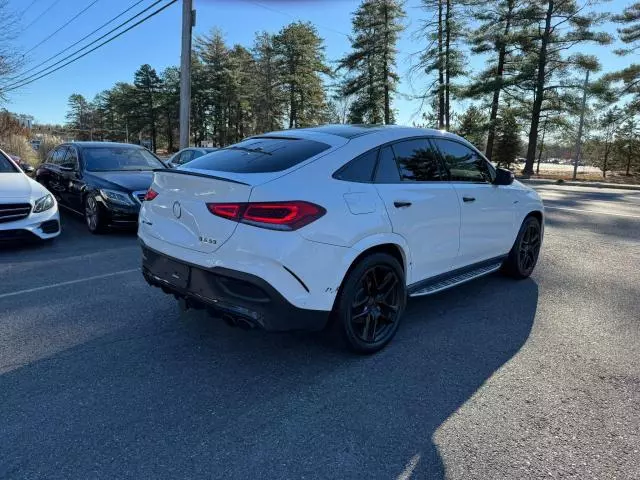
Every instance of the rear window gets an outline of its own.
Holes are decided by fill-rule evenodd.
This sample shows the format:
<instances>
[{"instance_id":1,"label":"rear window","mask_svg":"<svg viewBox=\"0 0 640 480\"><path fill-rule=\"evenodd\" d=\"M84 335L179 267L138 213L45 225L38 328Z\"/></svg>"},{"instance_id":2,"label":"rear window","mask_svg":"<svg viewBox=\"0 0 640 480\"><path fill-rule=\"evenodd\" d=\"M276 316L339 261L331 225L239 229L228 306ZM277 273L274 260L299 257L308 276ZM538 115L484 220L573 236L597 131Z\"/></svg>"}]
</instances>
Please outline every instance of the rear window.
<instances>
[{"instance_id":1,"label":"rear window","mask_svg":"<svg viewBox=\"0 0 640 480\"><path fill-rule=\"evenodd\" d=\"M97 147L83 149L83 156L86 166L86 170L94 172L107 171L146 171L164 168L164 166L153 154L142 148L130 147Z\"/></svg>"},{"instance_id":2,"label":"rear window","mask_svg":"<svg viewBox=\"0 0 640 480\"><path fill-rule=\"evenodd\" d=\"M303 139L291 139L263 137L249 139L222 149L220 149L189 162L188 167L197 169L239 173L253 173L274 172L288 169L330 148L327 144L315 141Z\"/></svg>"}]
</instances>

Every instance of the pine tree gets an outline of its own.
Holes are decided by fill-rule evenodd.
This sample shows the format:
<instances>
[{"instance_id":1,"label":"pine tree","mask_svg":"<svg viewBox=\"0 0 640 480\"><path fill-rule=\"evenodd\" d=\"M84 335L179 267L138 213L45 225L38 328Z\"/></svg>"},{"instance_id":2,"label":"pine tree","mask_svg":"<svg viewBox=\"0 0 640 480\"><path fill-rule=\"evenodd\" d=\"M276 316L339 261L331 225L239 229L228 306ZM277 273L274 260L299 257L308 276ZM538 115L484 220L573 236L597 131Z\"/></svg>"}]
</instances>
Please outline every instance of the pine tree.
<instances>
[{"instance_id":1,"label":"pine tree","mask_svg":"<svg viewBox=\"0 0 640 480\"><path fill-rule=\"evenodd\" d=\"M285 108L285 100L281 77L281 67L276 56L274 45L274 36L265 32L256 35L253 48L253 54L255 61L255 91L253 97L253 109L256 123L255 128L257 133L272 131L282 128Z\"/></svg>"},{"instance_id":2,"label":"pine tree","mask_svg":"<svg viewBox=\"0 0 640 480\"><path fill-rule=\"evenodd\" d=\"M454 89L453 80L465 72L464 57L459 45L463 37L464 22L462 12L458 12L458 4L452 0L422 0L422 9L431 16L427 19L422 21L417 36L428 45L420 52L418 62L412 66L412 73L423 73L429 76L438 75L424 90L422 97L423 101L433 95L437 95L437 108L438 128L449 130L452 116L451 107L451 94Z\"/></svg>"},{"instance_id":3,"label":"pine tree","mask_svg":"<svg viewBox=\"0 0 640 480\"><path fill-rule=\"evenodd\" d=\"M620 34L620 40L626 44L631 45L631 48L623 49L618 51L619 54L626 54L635 52L640 46L640 2L636 2L625 8L621 14L613 17L614 21L621 24L627 25L618 29L618 33Z\"/></svg>"},{"instance_id":4,"label":"pine tree","mask_svg":"<svg viewBox=\"0 0 640 480\"><path fill-rule=\"evenodd\" d=\"M199 73L203 75L204 88L201 93L206 95L199 104L201 110L200 115L201 119L207 112L211 119L211 131L215 145L224 146L228 144L228 111L227 100L224 93L229 83L229 49L225 43L224 38L220 30L214 29L209 36L200 37L196 39L196 50L198 57L202 63L202 69ZM201 134L204 134L206 129L203 122Z\"/></svg>"},{"instance_id":5,"label":"pine tree","mask_svg":"<svg viewBox=\"0 0 640 480\"><path fill-rule=\"evenodd\" d=\"M172 152L175 150L174 145L176 128L179 123L180 82L180 70L176 67L167 67L161 74L161 82L162 88L160 94L159 108L162 113L164 132L167 143L167 151Z\"/></svg>"},{"instance_id":6,"label":"pine tree","mask_svg":"<svg viewBox=\"0 0 640 480\"><path fill-rule=\"evenodd\" d=\"M155 70L149 64L144 64L134 73L134 85L136 89L140 107L140 117L149 129L151 134L152 149L155 152L157 148L157 138L158 116L159 102L162 83Z\"/></svg>"},{"instance_id":7,"label":"pine tree","mask_svg":"<svg viewBox=\"0 0 640 480\"><path fill-rule=\"evenodd\" d=\"M255 62L250 52L240 45L236 45L229 51L228 61L229 83L228 81L226 95L228 104L229 128L230 133L229 142L234 143L253 133L253 114L251 107L254 94Z\"/></svg>"},{"instance_id":8,"label":"pine tree","mask_svg":"<svg viewBox=\"0 0 640 480\"><path fill-rule=\"evenodd\" d=\"M394 0L364 0L354 14L352 22L354 34L351 40L352 52L340 61L339 69L345 69L348 76L342 87L342 95L346 97L353 95L355 99L350 109L350 120L354 123L393 123L393 113L391 105L393 95L396 91L399 78L395 70L396 45L399 34L404 27L401 22L405 15L401 2Z\"/></svg>"},{"instance_id":9,"label":"pine tree","mask_svg":"<svg viewBox=\"0 0 640 480\"><path fill-rule=\"evenodd\" d=\"M461 115L459 125L455 132L473 144L480 150L484 149L487 131L487 119L480 109L474 105L472 105Z\"/></svg>"},{"instance_id":10,"label":"pine tree","mask_svg":"<svg viewBox=\"0 0 640 480\"><path fill-rule=\"evenodd\" d=\"M511 165L520 154L522 143L520 137L520 128L513 110L506 108L501 111L501 115L498 119L496 135L497 139L496 143L494 159L498 165L509 169Z\"/></svg>"},{"instance_id":11,"label":"pine tree","mask_svg":"<svg viewBox=\"0 0 640 480\"><path fill-rule=\"evenodd\" d=\"M305 127L321 123L325 112L326 98L322 75L330 75L331 72L325 61L323 41L318 35L314 26L310 23L295 22L285 27L274 37L274 48L282 70L282 82L288 97L287 101L288 105L289 128Z\"/></svg>"},{"instance_id":12,"label":"pine tree","mask_svg":"<svg viewBox=\"0 0 640 480\"><path fill-rule=\"evenodd\" d=\"M593 28L603 21L604 16L593 13L584 13L585 5L581 5L575 0L540 0L532 5L536 7L534 17L535 21L528 30L533 35L534 47L527 53L536 62L536 73L533 96L526 162L524 169L524 174L532 174L536 151L540 120L543 104L549 92L560 87L548 85L553 77L561 75L582 62L581 57L567 56L562 54L568 50L584 43L591 42L606 44L611 42L611 38L608 34L594 31ZM561 86L566 89L566 84Z\"/></svg>"},{"instance_id":13,"label":"pine tree","mask_svg":"<svg viewBox=\"0 0 640 480\"><path fill-rule=\"evenodd\" d=\"M610 165L609 161L615 144L615 139L619 131L621 123L623 119L623 111L618 107L614 106L603 113L598 120L598 124L600 133L598 139L602 143L603 157L601 167L603 178L606 178L606 173Z\"/></svg>"},{"instance_id":14,"label":"pine tree","mask_svg":"<svg viewBox=\"0 0 640 480\"><path fill-rule=\"evenodd\" d=\"M66 127L75 130L76 137L80 140L89 140L91 137L90 131L92 127L93 107L90 102L88 102L84 96L80 94L71 94L68 100L68 111L66 115Z\"/></svg>"},{"instance_id":15,"label":"pine tree","mask_svg":"<svg viewBox=\"0 0 640 480\"><path fill-rule=\"evenodd\" d=\"M473 5L473 16L478 25L471 33L469 38L472 54L489 54L486 68L480 72L466 88L465 92L467 96L475 98L479 97L490 98L490 109L486 148L486 156L491 160L493 150L497 119L501 95L504 90L520 83L528 77L529 72L523 72L518 69L517 57L523 33L522 25L526 23L532 12L529 2L521 0L499 0L488 9L485 1L479 1Z\"/></svg>"}]
</instances>

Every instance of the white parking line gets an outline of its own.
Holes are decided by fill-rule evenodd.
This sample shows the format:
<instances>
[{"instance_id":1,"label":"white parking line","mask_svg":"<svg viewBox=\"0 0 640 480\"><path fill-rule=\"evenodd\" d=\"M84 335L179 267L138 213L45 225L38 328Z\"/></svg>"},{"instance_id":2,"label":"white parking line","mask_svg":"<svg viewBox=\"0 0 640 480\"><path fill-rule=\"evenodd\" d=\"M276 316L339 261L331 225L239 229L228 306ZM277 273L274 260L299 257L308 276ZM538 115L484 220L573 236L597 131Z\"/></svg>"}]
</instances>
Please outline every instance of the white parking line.
<instances>
[{"instance_id":1,"label":"white parking line","mask_svg":"<svg viewBox=\"0 0 640 480\"><path fill-rule=\"evenodd\" d=\"M73 280L27 289L6 293L0 294L0 299L19 295L29 293L31 293L48 289L80 283L95 280L101 279L134 272L139 272L141 268L136 268L134 269L122 270L120 271Z\"/></svg>"},{"instance_id":2,"label":"white parking line","mask_svg":"<svg viewBox=\"0 0 640 480\"><path fill-rule=\"evenodd\" d=\"M590 210L572 208L564 207L557 207L545 205L545 210L552 209L559 210L572 211L588 213L602 215L616 216L632 218L640 218L640 215L625 214L621 213L602 212Z\"/></svg>"}]
</instances>

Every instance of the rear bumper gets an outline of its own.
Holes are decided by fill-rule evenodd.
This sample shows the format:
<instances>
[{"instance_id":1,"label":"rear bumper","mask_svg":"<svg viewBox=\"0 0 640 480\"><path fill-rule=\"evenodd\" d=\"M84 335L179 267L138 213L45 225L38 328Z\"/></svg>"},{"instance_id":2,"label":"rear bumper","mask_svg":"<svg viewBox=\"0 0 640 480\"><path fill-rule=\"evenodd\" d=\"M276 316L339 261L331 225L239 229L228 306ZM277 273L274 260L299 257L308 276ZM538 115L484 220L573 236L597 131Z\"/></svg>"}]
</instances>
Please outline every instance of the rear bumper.
<instances>
[{"instance_id":1,"label":"rear bumper","mask_svg":"<svg viewBox=\"0 0 640 480\"><path fill-rule=\"evenodd\" d=\"M152 249L142 243L143 259L142 271L144 277L149 284L160 288L164 291L186 300L188 304L197 307L207 307L216 311L243 318L251 324L268 331L282 331L301 330L314 331L321 330L327 324L329 311L304 309L295 306L288 301L272 286L262 278L247 273L220 267L205 268L201 266L185 262Z\"/></svg>"}]
</instances>

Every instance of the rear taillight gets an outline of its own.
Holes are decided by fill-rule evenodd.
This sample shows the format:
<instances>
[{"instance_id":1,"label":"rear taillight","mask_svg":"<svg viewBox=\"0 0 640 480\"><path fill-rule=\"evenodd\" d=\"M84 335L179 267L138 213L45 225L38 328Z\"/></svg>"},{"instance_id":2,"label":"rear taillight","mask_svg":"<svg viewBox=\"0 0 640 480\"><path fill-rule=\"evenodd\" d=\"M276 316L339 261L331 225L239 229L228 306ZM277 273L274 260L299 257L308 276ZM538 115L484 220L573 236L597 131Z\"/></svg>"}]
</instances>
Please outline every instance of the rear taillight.
<instances>
[{"instance_id":1,"label":"rear taillight","mask_svg":"<svg viewBox=\"0 0 640 480\"><path fill-rule=\"evenodd\" d=\"M239 203L207 203L207 207L212 214L223 218L264 228L279 230L295 230L307 225L323 216L327 211L323 208L310 202L298 201L289 201L285 202L261 202Z\"/></svg>"},{"instance_id":2,"label":"rear taillight","mask_svg":"<svg viewBox=\"0 0 640 480\"><path fill-rule=\"evenodd\" d=\"M154 199L158 196L158 192L157 192L150 188L147 192L144 198L144 201L150 201Z\"/></svg>"}]
</instances>

